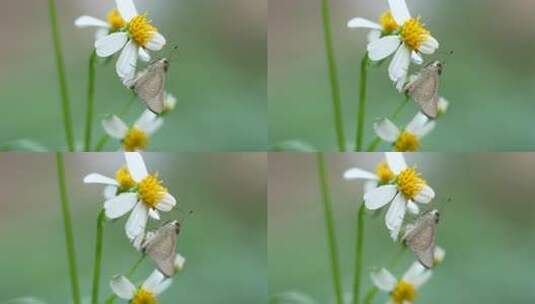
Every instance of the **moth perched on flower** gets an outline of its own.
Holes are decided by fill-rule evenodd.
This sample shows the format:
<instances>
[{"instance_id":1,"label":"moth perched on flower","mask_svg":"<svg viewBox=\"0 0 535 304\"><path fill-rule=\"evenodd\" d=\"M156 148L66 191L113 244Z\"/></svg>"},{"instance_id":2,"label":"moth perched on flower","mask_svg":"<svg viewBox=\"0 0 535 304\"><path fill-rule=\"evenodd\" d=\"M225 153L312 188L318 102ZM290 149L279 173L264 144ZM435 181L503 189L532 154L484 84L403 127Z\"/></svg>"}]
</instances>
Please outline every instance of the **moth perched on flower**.
<instances>
[{"instance_id":1,"label":"moth perched on flower","mask_svg":"<svg viewBox=\"0 0 535 304\"><path fill-rule=\"evenodd\" d=\"M374 124L374 128L377 136L383 140L392 144L394 150L400 152L414 152L419 150L421 146L421 139L432 131L436 125L435 120L429 120L425 114L418 112L404 130L400 130L393 122L386 118L379 121Z\"/></svg>"},{"instance_id":2,"label":"moth perched on flower","mask_svg":"<svg viewBox=\"0 0 535 304\"><path fill-rule=\"evenodd\" d=\"M419 263L415 261L399 281L387 270L383 268L379 271L371 274L371 278L374 284L378 289L389 292L390 296L390 300L389 303L394 304L413 304L417 297L417 290L431 278L432 272L426 269Z\"/></svg>"},{"instance_id":3,"label":"moth perched on flower","mask_svg":"<svg viewBox=\"0 0 535 304\"><path fill-rule=\"evenodd\" d=\"M131 128L118 117L114 115L102 121L103 128L110 137L121 140L123 150L129 152L140 151L146 149L149 143L150 136L156 132L163 124L164 120L160 117L148 110L145 110Z\"/></svg>"}]
</instances>

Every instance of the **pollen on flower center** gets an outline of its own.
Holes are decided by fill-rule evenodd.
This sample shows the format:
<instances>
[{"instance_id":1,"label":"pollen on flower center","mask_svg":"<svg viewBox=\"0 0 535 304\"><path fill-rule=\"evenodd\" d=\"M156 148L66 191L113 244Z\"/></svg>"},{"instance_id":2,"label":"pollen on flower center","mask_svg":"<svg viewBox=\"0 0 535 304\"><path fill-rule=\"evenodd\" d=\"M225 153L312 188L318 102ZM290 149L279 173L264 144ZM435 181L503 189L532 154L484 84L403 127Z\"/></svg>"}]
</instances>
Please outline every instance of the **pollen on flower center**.
<instances>
[{"instance_id":1,"label":"pollen on flower center","mask_svg":"<svg viewBox=\"0 0 535 304\"><path fill-rule=\"evenodd\" d=\"M408 199L413 199L422 189L425 186L426 182L420 175L415 168L407 168L400 172L396 180L397 186L400 192Z\"/></svg>"},{"instance_id":2,"label":"pollen on flower center","mask_svg":"<svg viewBox=\"0 0 535 304\"><path fill-rule=\"evenodd\" d=\"M139 199L145 203L149 208L155 208L156 204L162 199L165 193L167 193L167 188L163 186L162 181L158 179L158 174L149 175L144 178L138 185L138 195Z\"/></svg>"},{"instance_id":3,"label":"pollen on flower center","mask_svg":"<svg viewBox=\"0 0 535 304\"><path fill-rule=\"evenodd\" d=\"M122 167L116 171L115 178L119 185L120 190L122 191L126 191L130 189L136 185L135 181L132 178L127 168L126 167Z\"/></svg>"},{"instance_id":4,"label":"pollen on flower center","mask_svg":"<svg viewBox=\"0 0 535 304\"><path fill-rule=\"evenodd\" d=\"M124 27L126 24L125 20L122 17L117 9L113 9L107 13L107 20L112 32L115 32Z\"/></svg>"},{"instance_id":5,"label":"pollen on flower center","mask_svg":"<svg viewBox=\"0 0 535 304\"><path fill-rule=\"evenodd\" d=\"M152 22L144 15L137 15L129 22L127 26L127 30L132 40L139 46L145 46L149 42L153 35L158 29L150 23Z\"/></svg>"},{"instance_id":6,"label":"pollen on flower center","mask_svg":"<svg viewBox=\"0 0 535 304\"><path fill-rule=\"evenodd\" d=\"M125 151L130 152L138 150L142 150L146 148L149 140L147 134L139 129L134 127L135 128L130 129L123 140L123 147Z\"/></svg>"},{"instance_id":7,"label":"pollen on flower center","mask_svg":"<svg viewBox=\"0 0 535 304\"><path fill-rule=\"evenodd\" d=\"M411 284L402 280L402 281L399 282L391 293L391 298L393 303L400 304L410 302L411 304L415 300L417 295L416 290L416 288Z\"/></svg>"},{"instance_id":8,"label":"pollen on flower center","mask_svg":"<svg viewBox=\"0 0 535 304\"><path fill-rule=\"evenodd\" d=\"M131 302L133 304L157 304L158 302L154 294L155 293L153 293L142 288L135 293L135 294Z\"/></svg>"},{"instance_id":9,"label":"pollen on flower center","mask_svg":"<svg viewBox=\"0 0 535 304\"><path fill-rule=\"evenodd\" d=\"M394 144L394 150L398 152L413 152L418 151L421 145L419 139L412 133L405 131L403 131L398 138Z\"/></svg>"},{"instance_id":10,"label":"pollen on flower center","mask_svg":"<svg viewBox=\"0 0 535 304\"><path fill-rule=\"evenodd\" d=\"M395 177L395 175L390 169L386 163L387 162L380 162L376 167L376 175L378 176L380 184L385 184L387 183Z\"/></svg>"},{"instance_id":11,"label":"pollen on flower center","mask_svg":"<svg viewBox=\"0 0 535 304\"><path fill-rule=\"evenodd\" d=\"M384 34L389 34L398 29L400 27L399 26L393 17L390 10L382 14L379 19L379 22L383 28Z\"/></svg>"},{"instance_id":12,"label":"pollen on flower center","mask_svg":"<svg viewBox=\"0 0 535 304\"><path fill-rule=\"evenodd\" d=\"M427 40L430 35L430 33L424 26L421 22L419 18L411 18L403 24L401 28L400 33L402 39L407 47L412 50L418 50L423 42Z\"/></svg>"}]
</instances>

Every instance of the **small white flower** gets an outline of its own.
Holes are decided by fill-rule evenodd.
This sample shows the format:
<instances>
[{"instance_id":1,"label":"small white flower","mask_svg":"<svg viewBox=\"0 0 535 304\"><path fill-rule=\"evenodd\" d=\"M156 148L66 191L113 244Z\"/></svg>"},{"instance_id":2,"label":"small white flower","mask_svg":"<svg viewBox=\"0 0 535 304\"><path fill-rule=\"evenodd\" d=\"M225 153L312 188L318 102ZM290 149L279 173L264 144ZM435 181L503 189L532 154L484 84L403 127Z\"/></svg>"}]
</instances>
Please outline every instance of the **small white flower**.
<instances>
[{"instance_id":1,"label":"small white flower","mask_svg":"<svg viewBox=\"0 0 535 304\"><path fill-rule=\"evenodd\" d=\"M434 266L441 264L444 260L445 259L446 251L442 248L438 246L436 246L434 254Z\"/></svg>"},{"instance_id":2,"label":"small white flower","mask_svg":"<svg viewBox=\"0 0 535 304\"><path fill-rule=\"evenodd\" d=\"M439 97L438 106L438 115L444 115L447 111L449 107L449 101L446 99L442 97Z\"/></svg>"},{"instance_id":3,"label":"small white flower","mask_svg":"<svg viewBox=\"0 0 535 304\"><path fill-rule=\"evenodd\" d=\"M364 187L364 192L377 188L379 185L383 185L388 183L396 177L384 161L379 163L376 167L375 173L369 172L365 170L356 167L348 169L344 174L344 179L348 180L361 179L366 180Z\"/></svg>"},{"instance_id":4,"label":"small white flower","mask_svg":"<svg viewBox=\"0 0 535 304\"><path fill-rule=\"evenodd\" d=\"M386 213L385 218L386 226L390 232L392 239L397 240L407 208L413 214L419 213L419 208L414 202L427 204L434 198L435 194L433 190L420 175L414 167L408 167L403 157L402 153L392 152L386 152L386 159L389 167L396 176L394 183L380 186L365 193L364 197L365 205L369 210L376 210L391 203Z\"/></svg>"},{"instance_id":5,"label":"small white flower","mask_svg":"<svg viewBox=\"0 0 535 304\"><path fill-rule=\"evenodd\" d=\"M379 121L374 124L375 131L378 137L387 142L392 143L394 150L400 152L414 152L419 150L421 145L420 140L432 131L437 123L433 120L431 120L424 114L419 111L403 131L400 130L393 122L386 118Z\"/></svg>"},{"instance_id":6,"label":"small white flower","mask_svg":"<svg viewBox=\"0 0 535 304\"><path fill-rule=\"evenodd\" d=\"M390 296L390 301L387 303L394 304L413 304L417 295L416 291L431 278L432 272L424 268L419 262L414 262L399 282L388 270L383 268L379 271L371 274L371 279L376 287L381 290L389 292Z\"/></svg>"},{"instance_id":7,"label":"small white flower","mask_svg":"<svg viewBox=\"0 0 535 304\"><path fill-rule=\"evenodd\" d=\"M146 50L154 51L158 51L162 49L166 43L166 39L158 31L156 27L152 25L146 15L139 15L137 10L132 0L116 0L117 9L124 23L120 30L98 39L95 43L96 54L100 57L108 57L122 50L116 64L116 71L123 82L127 82L135 77L137 60L141 53L143 57L148 57Z\"/></svg>"},{"instance_id":8,"label":"small white flower","mask_svg":"<svg viewBox=\"0 0 535 304\"><path fill-rule=\"evenodd\" d=\"M166 277L157 270L154 270L150 276L144 281L140 288L136 288L124 275L114 277L110 283L111 288L116 295L121 299L130 300L129 303L136 304L157 304L157 296L167 289L172 284L172 279Z\"/></svg>"},{"instance_id":9,"label":"small white flower","mask_svg":"<svg viewBox=\"0 0 535 304\"><path fill-rule=\"evenodd\" d=\"M103 128L110 137L118 139L122 141L122 147L124 151L138 151L146 149L149 143L150 136L156 132L163 124L163 118L146 109L134 124L132 128L130 128L118 117L114 115L102 121Z\"/></svg>"},{"instance_id":10,"label":"small white flower","mask_svg":"<svg viewBox=\"0 0 535 304\"><path fill-rule=\"evenodd\" d=\"M182 271L184 267L186 260L182 255L178 254L177 254L175 258L175 263L174 261L175 266L175 270L178 272Z\"/></svg>"},{"instance_id":11,"label":"small white flower","mask_svg":"<svg viewBox=\"0 0 535 304\"><path fill-rule=\"evenodd\" d=\"M171 94L166 92L165 94L164 105L164 109L162 114L167 114L167 113L172 111L175 107L177 102L177 100L175 96Z\"/></svg>"}]
</instances>

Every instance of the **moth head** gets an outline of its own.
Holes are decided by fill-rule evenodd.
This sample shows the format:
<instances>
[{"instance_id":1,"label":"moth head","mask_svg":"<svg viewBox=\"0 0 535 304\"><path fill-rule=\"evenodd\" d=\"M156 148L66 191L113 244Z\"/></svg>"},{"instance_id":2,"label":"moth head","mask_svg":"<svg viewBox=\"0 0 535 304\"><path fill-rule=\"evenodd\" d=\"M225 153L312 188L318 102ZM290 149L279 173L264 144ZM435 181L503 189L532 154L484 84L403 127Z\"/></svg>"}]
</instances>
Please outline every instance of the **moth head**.
<instances>
[{"instance_id":1,"label":"moth head","mask_svg":"<svg viewBox=\"0 0 535 304\"><path fill-rule=\"evenodd\" d=\"M435 71L440 75L441 75L443 68L443 63L437 60L428 64L427 67L428 68Z\"/></svg>"},{"instance_id":2,"label":"moth head","mask_svg":"<svg viewBox=\"0 0 535 304\"><path fill-rule=\"evenodd\" d=\"M176 233L179 234L181 227L180 223L177 221L173 221L173 224L175 228Z\"/></svg>"},{"instance_id":3,"label":"moth head","mask_svg":"<svg viewBox=\"0 0 535 304\"><path fill-rule=\"evenodd\" d=\"M169 61L165 58L164 57L161 61L163 66L164 71L167 72L169 67Z\"/></svg>"},{"instance_id":4,"label":"moth head","mask_svg":"<svg viewBox=\"0 0 535 304\"><path fill-rule=\"evenodd\" d=\"M439 224L437 223L439 223L440 215L439 211L435 209L430 211L429 210L429 214L434 217L435 223Z\"/></svg>"}]
</instances>

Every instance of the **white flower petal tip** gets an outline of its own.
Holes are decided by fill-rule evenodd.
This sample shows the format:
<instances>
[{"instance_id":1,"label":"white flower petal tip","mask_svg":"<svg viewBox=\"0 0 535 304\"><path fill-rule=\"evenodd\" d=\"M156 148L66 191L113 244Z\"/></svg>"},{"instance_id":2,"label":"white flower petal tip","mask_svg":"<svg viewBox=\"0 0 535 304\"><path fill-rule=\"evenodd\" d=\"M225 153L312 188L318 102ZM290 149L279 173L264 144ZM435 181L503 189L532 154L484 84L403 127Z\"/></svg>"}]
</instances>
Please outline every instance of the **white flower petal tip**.
<instances>
[{"instance_id":1,"label":"white flower petal tip","mask_svg":"<svg viewBox=\"0 0 535 304\"><path fill-rule=\"evenodd\" d=\"M155 133L163 124L163 119L149 110L145 110L140 117L135 123L134 126L149 135L151 135Z\"/></svg>"},{"instance_id":2,"label":"white flower petal tip","mask_svg":"<svg viewBox=\"0 0 535 304\"><path fill-rule=\"evenodd\" d=\"M185 265L186 260L182 255L178 254L177 254L175 258L175 259L174 263L176 272L178 272L182 271Z\"/></svg>"},{"instance_id":3,"label":"white flower petal tip","mask_svg":"<svg viewBox=\"0 0 535 304\"><path fill-rule=\"evenodd\" d=\"M120 217L124 215L134 208L137 202L137 193L121 193L121 194L105 201L104 205L105 213L106 217L110 219L115 219Z\"/></svg>"},{"instance_id":4,"label":"white flower petal tip","mask_svg":"<svg viewBox=\"0 0 535 304\"><path fill-rule=\"evenodd\" d=\"M166 192L163 196L161 200L156 204L156 208L159 210L166 212L170 211L175 207L176 203L176 199L170 194Z\"/></svg>"},{"instance_id":5,"label":"white flower petal tip","mask_svg":"<svg viewBox=\"0 0 535 304\"><path fill-rule=\"evenodd\" d=\"M434 37L430 36L429 36L427 40L422 43L419 49L420 52L424 54L433 54L439 47L439 43Z\"/></svg>"},{"instance_id":6,"label":"white flower petal tip","mask_svg":"<svg viewBox=\"0 0 535 304\"><path fill-rule=\"evenodd\" d=\"M125 81L132 79L135 77L136 66L139 53L138 47L133 41L129 41L123 49L116 63L116 71L119 77Z\"/></svg>"},{"instance_id":7,"label":"white flower petal tip","mask_svg":"<svg viewBox=\"0 0 535 304\"><path fill-rule=\"evenodd\" d=\"M420 262L414 262L411 266L403 276L403 280L411 284L416 288L420 287L424 284L431 278L432 272L424 267L425 266L422 266Z\"/></svg>"},{"instance_id":8,"label":"white flower petal tip","mask_svg":"<svg viewBox=\"0 0 535 304\"><path fill-rule=\"evenodd\" d=\"M148 218L149 214L148 208L142 202L138 202L133 209L125 225L125 229L127 236L130 240L133 240L140 235L144 233L146 225Z\"/></svg>"},{"instance_id":9,"label":"white flower petal tip","mask_svg":"<svg viewBox=\"0 0 535 304\"><path fill-rule=\"evenodd\" d=\"M365 193L364 198L366 208L371 210L375 210L380 208L384 206L392 201L396 195L398 190L397 190L396 186L392 185L385 185L374 189Z\"/></svg>"},{"instance_id":10,"label":"white flower petal tip","mask_svg":"<svg viewBox=\"0 0 535 304\"><path fill-rule=\"evenodd\" d=\"M137 152L126 152L124 153L127 166L127 167L134 181L139 182L148 175L148 172L141 154Z\"/></svg>"},{"instance_id":11,"label":"white flower petal tip","mask_svg":"<svg viewBox=\"0 0 535 304\"><path fill-rule=\"evenodd\" d=\"M402 195L396 195L387 211L385 215L385 222L388 229L392 231L397 231L399 235L399 233L407 209L406 206L407 202Z\"/></svg>"},{"instance_id":12,"label":"white flower petal tip","mask_svg":"<svg viewBox=\"0 0 535 304\"><path fill-rule=\"evenodd\" d=\"M444 259L445 259L446 251L442 248L438 246L436 246L434 254L434 266L436 266L443 263Z\"/></svg>"},{"instance_id":13,"label":"white flower petal tip","mask_svg":"<svg viewBox=\"0 0 535 304\"><path fill-rule=\"evenodd\" d=\"M400 131L398 127L392 122L388 119L385 118L378 121L374 124L374 128L376 133L379 137L385 141L390 143L395 142L398 138L400 134Z\"/></svg>"},{"instance_id":14,"label":"white flower petal tip","mask_svg":"<svg viewBox=\"0 0 535 304\"><path fill-rule=\"evenodd\" d=\"M156 220L160 220L160 217L158 211L152 208L149 208L149 216L152 218Z\"/></svg>"},{"instance_id":15,"label":"white flower petal tip","mask_svg":"<svg viewBox=\"0 0 535 304\"><path fill-rule=\"evenodd\" d=\"M420 191L414 198L414 199L416 202L426 204L433 200L435 196L435 192L434 191L430 186L426 185L424 185Z\"/></svg>"},{"instance_id":16,"label":"white flower petal tip","mask_svg":"<svg viewBox=\"0 0 535 304\"><path fill-rule=\"evenodd\" d=\"M136 290L135 286L125 277L123 276L116 276L110 281L110 286L113 292L119 297L126 300L129 300L133 298Z\"/></svg>"},{"instance_id":17,"label":"white flower petal tip","mask_svg":"<svg viewBox=\"0 0 535 304\"><path fill-rule=\"evenodd\" d=\"M419 209L418 205L411 201L408 201L407 204L407 210L411 213L415 215L419 214L420 209Z\"/></svg>"},{"instance_id":18,"label":"white flower petal tip","mask_svg":"<svg viewBox=\"0 0 535 304\"><path fill-rule=\"evenodd\" d=\"M96 173L92 173L84 177L83 182L86 183L92 183L109 185L118 186L118 185L117 181L111 178Z\"/></svg>"},{"instance_id":19,"label":"white flower petal tip","mask_svg":"<svg viewBox=\"0 0 535 304\"><path fill-rule=\"evenodd\" d=\"M166 41L165 37L158 32L154 32L152 37L144 47L152 51L159 51L166 45Z\"/></svg>"},{"instance_id":20,"label":"white flower petal tip","mask_svg":"<svg viewBox=\"0 0 535 304\"><path fill-rule=\"evenodd\" d=\"M407 6L405 0L388 0L388 2L392 15L392 16L396 22L396 23L401 25L411 18L411 16Z\"/></svg>"},{"instance_id":21,"label":"white flower petal tip","mask_svg":"<svg viewBox=\"0 0 535 304\"><path fill-rule=\"evenodd\" d=\"M397 82L401 80L406 80L409 68L411 55L411 51L403 44L398 48L388 68L389 76L392 81Z\"/></svg>"},{"instance_id":22,"label":"white flower petal tip","mask_svg":"<svg viewBox=\"0 0 535 304\"><path fill-rule=\"evenodd\" d=\"M440 114L441 115L445 114L448 110L449 106L449 101L446 99L442 97L440 97L438 103L438 111Z\"/></svg>"},{"instance_id":23,"label":"white flower petal tip","mask_svg":"<svg viewBox=\"0 0 535 304\"><path fill-rule=\"evenodd\" d=\"M373 29L381 31L382 29L381 25L366 19L358 17L357 17L348 21L347 26L349 28L364 28Z\"/></svg>"},{"instance_id":24,"label":"white flower petal tip","mask_svg":"<svg viewBox=\"0 0 535 304\"><path fill-rule=\"evenodd\" d=\"M160 271L156 270L154 270L147 279L143 282L142 287L142 288L150 291L154 291L154 290L165 278L165 277Z\"/></svg>"},{"instance_id":25,"label":"white flower petal tip","mask_svg":"<svg viewBox=\"0 0 535 304\"><path fill-rule=\"evenodd\" d=\"M402 153L400 152L386 152L385 155L387 163L390 169L397 175L402 171L407 168L407 165L404 158Z\"/></svg>"},{"instance_id":26,"label":"white flower petal tip","mask_svg":"<svg viewBox=\"0 0 535 304\"><path fill-rule=\"evenodd\" d=\"M118 117L114 115L107 118L102 121L102 125L105 131L110 137L118 139L123 139L126 135L128 131L128 126Z\"/></svg>"},{"instance_id":27,"label":"white flower petal tip","mask_svg":"<svg viewBox=\"0 0 535 304\"><path fill-rule=\"evenodd\" d=\"M389 271L384 268L377 272L371 272L370 277L375 286L381 290L390 292L394 289L397 283L396 279Z\"/></svg>"},{"instance_id":28,"label":"white flower petal tip","mask_svg":"<svg viewBox=\"0 0 535 304\"><path fill-rule=\"evenodd\" d=\"M76 27L82 28L89 27L94 27L109 28L108 24L104 21L90 16L80 16L80 17L76 19L74 23Z\"/></svg>"},{"instance_id":29,"label":"white flower petal tip","mask_svg":"<svg viewBox=\"0 0 535 304\"><path fill-rule=\"evenodd\" d=\"M129 21L138 14L137 10L134 4L133 0L115 0L118 11L124 20Z\"/></svg>"},{"instance_id":30,"label":"white flower petal tip","mask_svg":"<svg viewBox=\"0 0 535 304\"><path fill-rule=\"evenodd\" d=\"M127 34L123 32L116 32L118 33L113 33L97 40L95 43L96 54L100 57L108 57L116 53L124 47L127 42L128 38Z\"/></svg>"},{"instance_id":31,"label":"white flower petal tip","mask_svg":"<svg viewBox=\"0 0 535 304\"><path fill-rule=\"evenodd\" d=\"M351 168L344 173L343 177L348 180L357 179L378 180L378 177L374 174L370 172L363 170L359 168Z\"/></svg>"},{"instance_id":32,"label":"white flower petal tip","mask_svg":"<svg viewBox=\"0 0 535 304\"><path fill-rule=\"evenodd\" d=\"M368 55L371 61L378 61L383 59L391 55L397 50L401 43L399 36L386 36L370 43L367 46Z\"/></svg>"},{"instance_id":33,"label":"white flower petal tip","mask_svg":"<svg viewBox=\"0 0 535 304\"><path fill-rule=\"evenodd\" d=\"M416 52L411 52L411 58L412 62L418 65L421 65L424 61L422 57Z\"/></svg>"}]
</instances>

